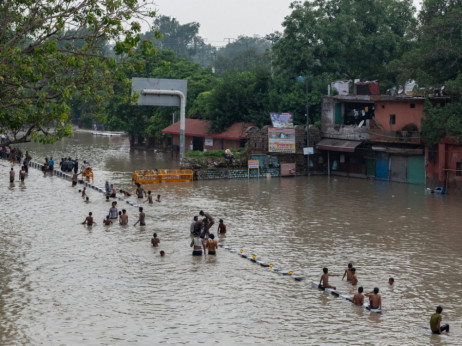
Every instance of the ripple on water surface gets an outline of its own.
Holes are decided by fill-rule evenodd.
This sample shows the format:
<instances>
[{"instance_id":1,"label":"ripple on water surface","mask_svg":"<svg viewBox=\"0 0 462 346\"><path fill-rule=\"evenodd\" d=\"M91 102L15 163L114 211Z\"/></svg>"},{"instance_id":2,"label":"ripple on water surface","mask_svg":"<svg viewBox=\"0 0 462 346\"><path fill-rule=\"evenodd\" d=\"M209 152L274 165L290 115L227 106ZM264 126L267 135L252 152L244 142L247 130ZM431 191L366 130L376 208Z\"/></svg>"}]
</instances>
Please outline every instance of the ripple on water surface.
<instances>
[{"instance_id":1,"label":"ripple on water surface","mask_svg":"<svg viewBox=\"0 0 462 346\"><path fill-rule=\"evenodd\" d=\"M102 195L94 190L88 191L92 203L84 204L78 192L70 187L70 182L54 177L43 177L42 173L32 169L25 184L11 187L3 183L0 188L7 211L2 218L0 265L1 284L0 315L0 344L150 344L154 343L289 344L454 344L462 332L456 322L461 318L462 289L460 284L462 243L459 228L458 196L428 196L404 184L387 184L340 178L333 182L322 177L286 179L195 182L191 184L151 186L153 193L162 195L163 203L145 205L148 227L132 227L138 215L137 209L119 201L119 206L127 209L131 225L103 227L101 223L109 208ZM216 257L196 258L191 257L189 226L192 216L202 209L225 221L229 233L219 240L237 251L242 250L283 270L292 270L307 280L299 282L271 271L221 248ZM341 274L350 260L355 265L360 283L366 291L378 286L382 292L385 315L372 314L345 301L312 288L311 281L319 281L322 267L327 266L331 273ZM98 163L98 185L102 186L107 179L125 188L130 188L131 154L99 139L91 159ZM430 335L420 328L427 325L429 316L438 304L444 305L443 320L452 322L450 335L447 339ZM339 277L332 277L331 282L343 293L353 295L356 289ZM91 210L98 225L90 229L80 224ZM149 243L153 230L158 233L162 244L154 250ZM395 277L396 286L390 289L386 284L389 276ZM9 167L0 165L0 174L6 178ZM166 258L159 257L159 249L166 250ZM106 148L110 161L105 161ZM139 203L133 196L129 200Z\"/></svg>"}]
</instances>

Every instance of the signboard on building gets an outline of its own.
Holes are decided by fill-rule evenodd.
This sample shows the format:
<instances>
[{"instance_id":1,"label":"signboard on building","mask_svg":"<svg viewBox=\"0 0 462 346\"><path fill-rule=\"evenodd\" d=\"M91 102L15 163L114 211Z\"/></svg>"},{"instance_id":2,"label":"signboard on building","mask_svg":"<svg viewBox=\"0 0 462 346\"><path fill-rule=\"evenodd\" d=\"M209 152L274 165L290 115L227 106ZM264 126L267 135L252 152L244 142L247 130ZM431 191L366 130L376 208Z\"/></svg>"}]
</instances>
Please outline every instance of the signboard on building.
<instances>
[{"instance_id":1,"label":"signboard on building","mask_svg":"<svg viewBox=\"0 0 462 346\"><path fill-rule=\"evenodd\" d=\"M304 155L313 155L314 153L314 148L312 147L304 147L303 150L304 151Z\"/></svg>"},{"instance_id":2,"label":"signboard on building","mask_svg":"<svg viewBox=\"0 0 462 346\"><path fill-rule=\"evenodd\" d=\"M295 129L291 128L268 128L268 141L269 139L268 147L268 151L274 153L296 153L295 140Z\"/></svg>"},{"instance_id":3,"label":"signboard on building","mask_svg":"<svg viewBox=\"0 0 462 346\"><path fill-rule=\"evenodd\" d=\"M213 138L205 138L205 146L213 146Z\"/></svg>"},{"instance_id":4,"label":"signboard on building","mask_svg":"<svg viewBox=\"0 0 462 346\"><path fill-rule=\"evenodd\" d=\"M259 160L248 160L248 169L258 169L259 167Z\"/></svg>"},{"instance_id":5,"label":"signboard on building","mask_svg":"<svg viewBox=\"0 0 462 346\"><path fill-rule=\"evenodd\" d=\"M293 117L291 113L270 113L272 124L274 128L293 128Z\"/></svg>"}]
</instances>

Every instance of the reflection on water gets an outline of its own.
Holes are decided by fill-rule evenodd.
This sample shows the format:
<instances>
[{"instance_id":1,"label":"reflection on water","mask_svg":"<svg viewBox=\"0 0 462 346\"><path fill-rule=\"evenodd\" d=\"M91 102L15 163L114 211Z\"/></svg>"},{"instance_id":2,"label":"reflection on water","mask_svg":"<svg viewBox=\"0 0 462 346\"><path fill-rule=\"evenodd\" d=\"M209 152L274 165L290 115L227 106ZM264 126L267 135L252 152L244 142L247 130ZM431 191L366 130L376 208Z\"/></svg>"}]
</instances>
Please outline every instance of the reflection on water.
<instances>
[{"instance_id":1,"label":"reflection on water","mask_svg":"<svg viewBox=\"0 0 462 346\"><path fill-rule=\"evenodd\" d=\"M348 179L331 180L325 177L221 181L153 185L147 188L162 196L162 203L143 204L147 215L145 228L133 227L138 215L137 209L119 200L119 208L127 208L130 226L101 226L110 206L98 192L89 189L91 204L86 204L69 182L31 169L25 184L8 184L9 164L0 160L0 173L4 178L0 188L4 210L0 232L0 344L135 344L150 345L157 343L286 344L456 344L461 335L462 275L462 239L459 231L461 198L457 196L425 195L421 186ZM96 185L102 186L106 178L118 188L132 188L130 179L133 169L170 168L169 156L150 152L131 152L124 137L96 137L80 134L52 146L26 145L35 160L41 162L46 155L79 157L80 161L87 160L94 166ZM192 258L189 231L190 220L202 209L225 221L229 233L219 241L238 250L242 249L283 270L292 270L307 280L298 282L270 271L220 248L217 257ZM348 262L354 262L360 284L368 291L377 285L383 296L384 315L370 313L343 300L313 289L310 281L318 281L324 266L332 273L342 274ZM444 305L443 320L452 324L449 337L432 336L422 329L438 304ZM357 290L337 276L330 279L340 292L351 295ZM89 229L81 224L91 210L98 225ZM161 239L160 248L150 247L150 238L155 230ZM395 277L396 287L387 287L389 276ZM160 258L159 250L164 250L167 256Z\"/></svg>"}]
</instances>

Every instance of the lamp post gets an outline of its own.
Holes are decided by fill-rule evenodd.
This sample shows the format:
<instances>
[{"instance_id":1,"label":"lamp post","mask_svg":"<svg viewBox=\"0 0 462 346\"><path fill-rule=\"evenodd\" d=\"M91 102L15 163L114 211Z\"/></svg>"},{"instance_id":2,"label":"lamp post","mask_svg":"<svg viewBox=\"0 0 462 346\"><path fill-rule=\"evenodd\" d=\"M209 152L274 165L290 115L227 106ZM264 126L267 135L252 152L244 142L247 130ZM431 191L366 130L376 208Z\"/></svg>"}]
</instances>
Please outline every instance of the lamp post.
<instances>
[{"instance_id":1,"label":"lamp post","mask_svg":"<svg viewBox=\"0 0 462 346\"><path fill-rule=\"evenodd\" d=\"M305 77L305 83L306 103L306 127L307 143L307 147L310 148L310 142L309 123L309 92L308 94L309 88L309 82L308 77ZM310 155L308 151L307 158L307 175L310 176Z\"/></svg>"},{"instance_id":2,"label":"lamp post","mask_svg":"<svg viewBox=\"0 0 462 346\"><path fill-rule=\"evenodd\" d=\"M271 51L270 55L271 65L271 76L273 79L273 46L274 42L278 40L281 37L274 33L270 33L265 36L265 39L271 41Z\"/></svg>"}]
</instances>

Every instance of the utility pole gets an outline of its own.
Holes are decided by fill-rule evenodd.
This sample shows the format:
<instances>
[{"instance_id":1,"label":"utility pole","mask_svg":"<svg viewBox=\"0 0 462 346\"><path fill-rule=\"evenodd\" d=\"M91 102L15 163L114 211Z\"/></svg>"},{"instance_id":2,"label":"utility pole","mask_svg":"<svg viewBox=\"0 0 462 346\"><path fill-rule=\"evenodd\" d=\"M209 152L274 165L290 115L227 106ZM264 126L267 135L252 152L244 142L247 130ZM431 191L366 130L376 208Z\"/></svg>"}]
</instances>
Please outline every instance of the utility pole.
<instances>
[{"instance_id":1,"label":"utility pole","mask_svg":"<svg viewBox=\"0 0 462 346\"><path fill-rule=\"evenodd\" d=\"M305 77L305 82L306 102L306 126L307 144L307 148L310 148L310 144L309 117L309 81L308 77ZM307 158L307 175L310 176L310 155L308 151Z\"/></svg>"},{"instance_id":2,"label":"utility pole","mask_svg":"<svg viewBox=\"0 0 462 346\"><path fill-rule=\"evenodd\" d=\"M273 33L272 33L265 35L265 39L271 41L271 50L270 54L271 66L271 75L272 79L274 77L273 72L273 46L274 42L278 40L280 38L277 34Z\"/></svg>"}]
</instances>

